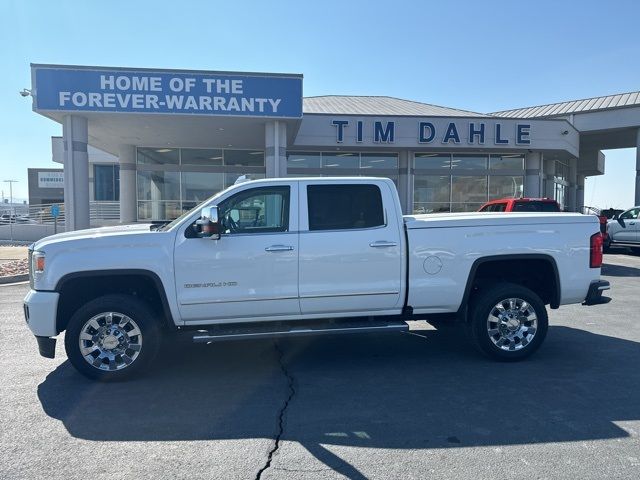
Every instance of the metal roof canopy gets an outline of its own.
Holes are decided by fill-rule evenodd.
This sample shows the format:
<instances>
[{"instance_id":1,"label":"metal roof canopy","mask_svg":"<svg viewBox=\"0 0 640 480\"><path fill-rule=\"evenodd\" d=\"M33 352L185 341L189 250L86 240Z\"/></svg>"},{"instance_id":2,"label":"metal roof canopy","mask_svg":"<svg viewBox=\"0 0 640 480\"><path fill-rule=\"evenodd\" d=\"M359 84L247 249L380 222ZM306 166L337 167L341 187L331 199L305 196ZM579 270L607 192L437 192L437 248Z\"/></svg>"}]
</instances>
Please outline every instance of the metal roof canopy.
<instances>
[{"instance_id":1,"label":"metal roof canopy","mask_svg":"<svg viewBox=\"0 0 640 480\"><path fill-rule=\"evenodd\" d=\"M490 115L463 110L385 96L361 96L327 95L328 96L305 97L303 101L303 113L308 114L364 115L383 116L433 116L456 117L486 117Z\"/></svg>"},{"instance_id":2,"label":"metal roof canopy","mask_svg":"<svg viewBox=\"0 0 640 480\"><path fill-rule=\"evenodd\" d=\"M489 115L514 118L534 118L554 116L564 116L575 113L588 112L626 107L640 106L640 92L624 93L576 100L529 107L494 112Z\"/></svg>"},{"instance_id":3,"label":"metal roof canopy","mask_svg":"<svg viewBox=\"0 0 640 480\"><path fill-rule=\"evenodd\" d=\"M640 92L625 93L584 99L531 107L495 112L491 114L499 117L512 118L564 118L570 121L580 133L580 153L588 151L637 147L637 133L640 126Z\"/></svg>"}]
</instances>

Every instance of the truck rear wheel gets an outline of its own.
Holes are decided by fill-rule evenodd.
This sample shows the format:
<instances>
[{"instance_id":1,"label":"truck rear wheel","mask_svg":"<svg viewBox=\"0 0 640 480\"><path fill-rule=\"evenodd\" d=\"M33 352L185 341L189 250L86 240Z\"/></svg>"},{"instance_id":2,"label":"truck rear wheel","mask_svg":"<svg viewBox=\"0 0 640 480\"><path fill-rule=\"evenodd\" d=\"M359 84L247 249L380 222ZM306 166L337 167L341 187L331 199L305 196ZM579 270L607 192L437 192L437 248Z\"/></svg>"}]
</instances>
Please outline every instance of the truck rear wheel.
<instances>
[{"instance_id":1,"label":"truck rear wheel","mask_svg":"<svg viewBox=\"0 0 640 480\"><path fill-rule=\"evenodd\" d=\"M129 295L107 295L90 301L77 310L70 320L65 335L65 347L68 358L74 367L86 377L102 381L117 381L126 379L140 372L150 365L157 354L160 342L160 330L157 322L148 306L141 301Z\"/></svg>"},{"instance_id":2,"label":"truck rear wheel","mask_svg":"<svg viewBox=\"0 0 640 480\"><path fill-rule=\"evenodd\" d=\"M523 359L534 353L540 346L544 340L548 327L548 318L545 306L539 296L531 290L520 285L508 283L500 283L488 288L483 292L479 292L477 297L473 299L473 304L470 310L469 330L472 341L481 352L491 358L502 361L515 361Z\"/></svg>"}]
</instances>

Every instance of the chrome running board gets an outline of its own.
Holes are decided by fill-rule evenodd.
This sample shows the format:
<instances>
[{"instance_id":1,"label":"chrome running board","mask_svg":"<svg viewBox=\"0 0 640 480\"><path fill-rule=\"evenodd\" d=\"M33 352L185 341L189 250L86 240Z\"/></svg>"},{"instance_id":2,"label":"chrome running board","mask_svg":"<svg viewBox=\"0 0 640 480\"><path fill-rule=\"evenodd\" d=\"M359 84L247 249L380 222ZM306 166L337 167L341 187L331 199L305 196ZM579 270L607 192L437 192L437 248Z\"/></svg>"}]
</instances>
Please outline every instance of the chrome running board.
<instances>
[{"instance_id":1,"label":"chrome running board","mask_svg":"<svg viewBox=\"0 0 640 480\"><path fill-rule=\"evenodd\" d=\"M198 334L193 336L193 342L198 343L209 343L234 340L267 339L269 338L298 337L320 335L354 334L398 332L408 331L410 326L405 322L382 323L368 322L360 322L352 324L346 322L331 325L298 327L291 325L291 328L282 328L272 329L255 327L253 328L239 328L232 330L228 328L211 331L198 331Z\"/></svg>"}]
</instances>

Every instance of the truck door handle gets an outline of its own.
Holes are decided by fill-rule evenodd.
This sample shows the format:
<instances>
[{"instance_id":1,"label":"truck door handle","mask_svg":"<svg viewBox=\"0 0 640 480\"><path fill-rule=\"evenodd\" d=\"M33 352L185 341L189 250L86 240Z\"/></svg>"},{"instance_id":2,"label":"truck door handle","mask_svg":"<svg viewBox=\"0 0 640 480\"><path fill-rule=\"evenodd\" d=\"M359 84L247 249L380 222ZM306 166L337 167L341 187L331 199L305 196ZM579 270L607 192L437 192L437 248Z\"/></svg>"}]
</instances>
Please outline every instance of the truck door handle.
<instances>
[{"instance_id":1,"label":"truck door handle","mask_svg":"<svg viewBox=\"0 0 640 480\"><path fill-rule=\"evenodd\" d=\"M397 246L397 242L387 241L376 241L369 244L371 248L382 248L393 247Z\"/></svg>"},{"instance_id":2,"label":"truck door handle","mask_svg":"<svg viewBox=\"0 0 640 480\"><path fill-rule=\"evenodd\" d=\"M632 225L635 225L636 222L631 222L628 224Z\"/></svg>"},{"instance_id":3,"label":"truck door handle","mask_svg":"<svg viewBox=\"0 0 640 480\"><path fill-rule=\"evenodd\" d=\"M274 252L287 251L291 251L295 248L293 246L283 245L271 245L273 246L266 247L265 250L267 252Z\"/></svg>"}]
</instances>

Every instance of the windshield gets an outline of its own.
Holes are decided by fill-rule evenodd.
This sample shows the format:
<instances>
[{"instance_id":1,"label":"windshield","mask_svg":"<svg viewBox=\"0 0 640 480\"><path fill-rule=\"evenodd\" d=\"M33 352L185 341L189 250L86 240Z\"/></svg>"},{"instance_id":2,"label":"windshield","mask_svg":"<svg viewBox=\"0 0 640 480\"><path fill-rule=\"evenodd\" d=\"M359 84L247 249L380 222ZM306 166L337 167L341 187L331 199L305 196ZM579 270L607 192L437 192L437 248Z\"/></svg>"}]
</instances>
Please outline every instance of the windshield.
<instances>
[{"instance_id":1,"label":"windshield","mask_svg":"<svg viewBox=\"0 0 640 480\"><path fill-rule=\"evenodd\" d=\"M180 224L186 218L190 216L208 204L234 187L234 184L221 191L217 193L211 197L198 204L191 209L185 212L175 219L159 228L158 227L158 231L168 231Z\"/></svg>"}]
</instances>

